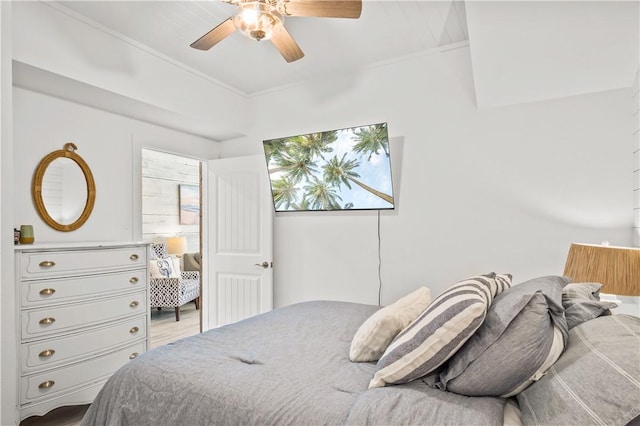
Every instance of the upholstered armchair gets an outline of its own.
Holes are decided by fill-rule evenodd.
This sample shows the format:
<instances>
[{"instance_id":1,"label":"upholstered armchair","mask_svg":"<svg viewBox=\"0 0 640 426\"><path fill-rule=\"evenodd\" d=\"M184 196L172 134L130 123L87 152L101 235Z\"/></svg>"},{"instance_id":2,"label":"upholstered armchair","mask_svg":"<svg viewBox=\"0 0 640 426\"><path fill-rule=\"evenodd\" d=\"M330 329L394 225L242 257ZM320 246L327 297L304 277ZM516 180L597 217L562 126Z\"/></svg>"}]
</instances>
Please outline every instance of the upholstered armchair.
<instances>
[{"instance_id":1,"label":"upholstered armchair","mask_svg":"<svg viewBox=\"0 0 640 426\"><path fill-rule=\"evenodd\" d=\"M161 278L150 276L150 306L158 308L175 308L176 321L180 321L180 307L193 300L198 310L199 308L200 286L200 276L198 271L180 271L180 277L172 278L161 277ZM155 243L151 244L150 257L150 262L155 262L167 258L167 251L165 243Z\"/></svg>"}]
</instances>

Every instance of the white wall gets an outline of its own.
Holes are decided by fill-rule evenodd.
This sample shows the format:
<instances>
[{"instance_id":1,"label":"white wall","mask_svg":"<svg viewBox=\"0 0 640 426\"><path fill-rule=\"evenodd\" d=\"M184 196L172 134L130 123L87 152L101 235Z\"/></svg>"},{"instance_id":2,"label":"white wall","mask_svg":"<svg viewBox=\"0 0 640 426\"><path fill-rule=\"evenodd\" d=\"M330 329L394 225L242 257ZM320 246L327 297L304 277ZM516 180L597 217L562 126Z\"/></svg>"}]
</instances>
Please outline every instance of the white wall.
<instances>
[{"instance_id":1,"label":"white wall","mask_svg":"<svg viewBox=\"0 0 640 426\"><path fill-rule=\"evenodd\" d=\"M0 194L0 248L0 301L13 300L15 292L13 284L13 252L12 243L8 238L12 228L10 219L13 215L11 200L13 192L12 115L12 71L11 67L12 23L12 2L0 1ZM16 351L15 345L5 345L5 336L11 336L15 328L14 311L12 303L7 306L0 302L0 424L11 424L14 414L12 406L15 390L15 386L13 382Z\"/></svg>"},{"instance_id":2,"label":"white wall","mask_svg":"<svg viewBox=\"0 0 640 426\"><path fill-rule=\"evenodd\" d=\"M469 51L466 47L444 53L415 56L404 61L362 71L360 75L285 90L253 99L257 120L248 138L224 144L223 156L261 152L262 139L383 121L389 124L398 209L381 214L383 305L421 285L429 285L435 293L471 274L493 271L513 273L515 283L542 274L561 274L570 242L598 243L605 239L616 245L630 245L632 237L631 159L627 142L632 123L628 111L630 89L603 92L555 100L477 111L473 97ZM308 299L338 299L377 304L377 217L374 212L320 213L277 214L275 220L275 302L277 306Z\"/></svg>"},{"instance_id":3,"label":"white wall","mask_svg":"<svg viewBox=\"0 0 640 426\"><path fill-rule=\"evenodd\" d=\"M632 90L632 100L631 109L633 121L632 129L632 138L633 166L632 165L633 175L634 219L633 226L633 244L640 248L640 67L637 72Z\"/></svg>"},{"instance_id":4,"label":"white wall","mask_svg":"<svg viewBox=\"0 0 640 426\"><path fill-rule=\"evenodd\" d=\"M208 140L124 117L46 95L15 87L14 92L14 146L15 172L14 222L16 226L22 224L33 224L36 242L112 241L141 240L140 184L141 156L141 147L149 147L203 159L216 157L217 145ZM37 214L33 206L30 189L33 172L41 158L52 151L61 149L66 142L74 142L78 148L77 152L88 164L92 171L96 186L96 202L92 214L80 232L63 233L48 227Z\"/></svg>"}]
</instances>

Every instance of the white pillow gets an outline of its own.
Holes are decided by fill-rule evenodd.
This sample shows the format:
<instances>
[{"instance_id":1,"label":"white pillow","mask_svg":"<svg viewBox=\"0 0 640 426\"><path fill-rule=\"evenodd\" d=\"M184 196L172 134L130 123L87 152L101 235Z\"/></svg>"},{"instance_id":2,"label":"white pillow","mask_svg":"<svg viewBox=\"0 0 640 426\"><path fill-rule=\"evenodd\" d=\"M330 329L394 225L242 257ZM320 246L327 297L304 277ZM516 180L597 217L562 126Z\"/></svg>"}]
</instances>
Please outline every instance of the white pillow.
<instances>
[{"instance_id":1,"label":"white pillow","mask_svg":"<svg viewBox=\"0 0 640 426\"><path fill-rule=\"evenodd\" d=\"M180 278L181 275L179 265L179 260L175 258L169 257L164 258L160 258L156 259L150 261L150 274L152 278Z\"/></svg>"},{"instance_id":2,"label":"white pillow","mask_svg":"<svg viewBox=\"0 0 640 426\"><path fill-rule=\"evenodd\" d=\"M396 335L413 321L431 302L431 290L426 287L422 287L391 304L377 311L364 322L357 331L351 343L349 357L352 362L364 362L377 361L382 355Z\"/></svg>"},{"instance_id":3,"label":"white pillow","mask_svg":"<svg viewBox=\"0 0 640 426\"><path fill-rule=\"evenodd\" d=\"M184 269L182 261L182 258L179 258L175 256L171 256L173 263L174 268L173 269L174 276L171 276L177 278L181 278L181 274Z\"/></svg>"}]
</instances>

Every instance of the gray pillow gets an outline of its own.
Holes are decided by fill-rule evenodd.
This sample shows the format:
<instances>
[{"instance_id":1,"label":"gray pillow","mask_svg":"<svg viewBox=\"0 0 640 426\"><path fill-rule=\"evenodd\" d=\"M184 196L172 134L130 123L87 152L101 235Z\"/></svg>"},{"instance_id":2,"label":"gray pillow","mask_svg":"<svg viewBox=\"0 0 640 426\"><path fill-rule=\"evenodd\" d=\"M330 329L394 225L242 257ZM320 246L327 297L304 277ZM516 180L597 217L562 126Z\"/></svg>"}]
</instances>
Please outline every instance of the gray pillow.
<instances>
[{"instance_id":1,"label":"gray pillow","mask_svg":"<svg viewBox=\"0 0 640 426\"><path fill-rule=\"evenodd\" d=\"M629 315L612 315L597 318L583 323L573 328L569 333L569 344L560 358L539 381L517 395L524 425L533 424L571 425L604 424L612 426L625 425L640 415L640 318Z\"/></svg>"},{"instance_id":2,"label":"gray pillow","mask_svg":"<svg viewBox=\"0 0 640 426\"><path fill-rule=\"evenodd\" d=\"M446 366L439 374L439 381L435 384L442 389L470 396L508 396L530 383L544 365L549 365L548 360L552 348L557 358L567 344L568 329L564 316L562 304L562 287L569 282L569 278L558 276L543 276L514 286L495 298L482 325L457 353L451 358ZM552 345L558 331L562 337L562 346L559 351Z\"/></svg>"},{"instance_id":3,"label":"gray pillow","mask_svg":"<svg viewBox=\"0 0 640 426\"><path fill-rule=\"evenodd\" d=\"M184 267L184 271L199 271L200 269L201 257L200 253L185 253L183 256Z\"/></svg>"},{"instance_id":4,"label":"gray pillow","mask_svg":"<svg viewBox=\"0 0 640 426\"><path fill-rule=\"evenodd\" d=\"M563 289L563 301L571 299L594 300L600 300L599 294L602 284L598 283L593 283L571 283L566 285Z\"/></svg>"},{"instance_id":5,"label":"gray pillow","mask_svg":"<svg viewBox=\"0 0 640 426\"><path fill-rule=\"evenodd\" d=\"M611 315L610 309L617 307L617 304L613 302L601 301L599 295L602 284L598 283L573 283L567 285L563 290L562 301L565 311L565 315L569 329L570 329L584 322L598 317L602 315Z\"/></svg>"}]
</instances>

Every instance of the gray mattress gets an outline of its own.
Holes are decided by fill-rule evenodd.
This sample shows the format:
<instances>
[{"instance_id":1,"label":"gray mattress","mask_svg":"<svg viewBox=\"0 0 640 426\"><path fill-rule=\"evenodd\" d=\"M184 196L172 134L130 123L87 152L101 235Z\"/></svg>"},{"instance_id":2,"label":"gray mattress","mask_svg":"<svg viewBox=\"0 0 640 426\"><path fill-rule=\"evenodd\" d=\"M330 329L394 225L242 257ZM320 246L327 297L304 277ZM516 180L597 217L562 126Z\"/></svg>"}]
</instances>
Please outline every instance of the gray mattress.
<instances>
[{"instance_id":1,"label":"gray mattress","mask_svg":"<svg viewBox=\"0 0 640 426\"><path fill-rule=\"evenodd\" d=\"M403 385L372 389L366 388L375 371L375 363L351 363L348 357L350 342L357 329L378 307L374 306L341 302L318 301L296 304L181 340L147 352L123 367L112 376L96 398L82 421L82 425L287 425L354 424L503 425L504 399L485 397L467 397L431 388L419 380Z\"/></svg>"}]
</instances>

